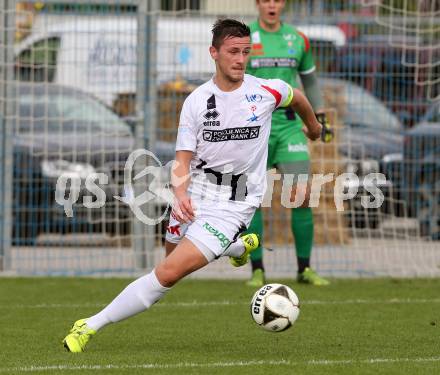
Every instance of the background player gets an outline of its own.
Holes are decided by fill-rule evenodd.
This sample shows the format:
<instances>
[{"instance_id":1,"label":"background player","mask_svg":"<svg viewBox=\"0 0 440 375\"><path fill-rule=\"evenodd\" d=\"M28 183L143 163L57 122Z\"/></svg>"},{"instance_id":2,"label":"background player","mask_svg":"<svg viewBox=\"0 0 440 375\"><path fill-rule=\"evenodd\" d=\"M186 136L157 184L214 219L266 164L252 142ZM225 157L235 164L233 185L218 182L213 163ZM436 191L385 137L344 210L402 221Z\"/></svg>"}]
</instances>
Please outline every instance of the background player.
<instances>
[{"instance_id":1,"label":"background player","mask_svg":"<svg viewBox=\"0 0 440 375\"><path fill-rule=\"evenodd\" d=\"M326 120L323 110L323 103L318 84L309 39L293 26L281 22L281 14L285 4L285 0L255 0L259 15L258 20L250 24L252 48L251 55L247 68L247 72L255 76L268 79L273 78L278 78L288 83L293 87L298 87L297 76L301 78L305 93L323 127L322 140L326 142L332 141L333 134ZM268 169L275 167L282 173L296 176L310 173L310 157L306 138L302 130L303 125L301 119L289 108L281 108L273 113L272 128L269 142ZM301 207L291 209L291 229L294 237L298 264L298 281L315 285L329 285L328 281L320 276L310 268L310 260L313 243L314 231L312 208L308 207L309 190L306 184L299 184L293 187L291 194L292 203L297 193L306 197ZM263 250L261 246L251 254L252 268L252 278L246 284L255 287L263 286L264 282ZM249 232L257 233L263 239L263 219L261 209L257 209L249 228Z\"/></svg>"}]
</instances>

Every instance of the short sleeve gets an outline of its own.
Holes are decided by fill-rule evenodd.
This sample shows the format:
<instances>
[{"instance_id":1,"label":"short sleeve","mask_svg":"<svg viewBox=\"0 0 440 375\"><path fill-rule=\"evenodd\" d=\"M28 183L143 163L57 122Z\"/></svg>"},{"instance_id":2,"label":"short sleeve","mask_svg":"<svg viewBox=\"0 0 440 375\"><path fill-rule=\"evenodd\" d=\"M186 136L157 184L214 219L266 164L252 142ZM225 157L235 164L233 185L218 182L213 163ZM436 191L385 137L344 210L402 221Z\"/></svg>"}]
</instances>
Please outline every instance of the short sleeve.
<instances>
[{"instance_id":1,"label":"short sleeve","mask_svg":"<svg viewBox=\"0 0 440 375\"><path fill-rule=\"evenodd\" d=\"M192 113L193 113L191 104L190 95L185 101L182 107L179 123L177 135L176 146L176 151L184 150L189 151L195 152L197 144L197 122Z\"/></svg>"},{"instance_id":2,"label":"short sleeve","mask_svg":"<svg viewBox=\"0 0 440 375\"><path fill-rule=\"evenodd\" d=\"M261 86L268 91L274 96L275 100L275 108L284 107L288 106L291 102L293 98L293 90L291 86L282 80L278 79L270 79L272 80L267 80L267 84Z\"/></svg>"},{"instance_id":3,"label":"short sleeve","mask_svg":"<svg viewBox=\"0 0 440 375\"><path fill-rule=\"evenodd\" d=\"M301 32L298 32L302 38L304 42L304 53L301 59L298 69L299 74L303 74L302 75L311 73L316 69L309 40L307 36Z\"/></svg>"}]
</instances>

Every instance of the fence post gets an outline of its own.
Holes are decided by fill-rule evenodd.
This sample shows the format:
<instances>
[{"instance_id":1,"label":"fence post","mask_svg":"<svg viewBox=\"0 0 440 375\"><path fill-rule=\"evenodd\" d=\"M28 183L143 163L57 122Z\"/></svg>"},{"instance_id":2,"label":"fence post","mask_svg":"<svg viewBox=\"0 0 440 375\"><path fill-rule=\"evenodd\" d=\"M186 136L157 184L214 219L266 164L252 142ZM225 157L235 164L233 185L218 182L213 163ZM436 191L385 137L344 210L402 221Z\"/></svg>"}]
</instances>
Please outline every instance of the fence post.
<instances>
[{"instance_id":1,"label":"fence post","mask_svg":"<svg viewBox=\"0 0 440 375\"><path fill-rule=\"evenodd\" d=\"M153 151L156 140L156 125L157 88L156 83L157 13L160 8L160 0L151 0L149 1L140 1L137 11L138 17L138 26L137 75L136 104L138 121L136 125L135 135L136 141L136 148L146 148ZM151 257L155 244L155 227L151 225L146 225L135 217L133 219L133 234L134 250L136 258L136 265L141 268L145 268L149 266L149 257ZM155 208L153 204L147 203L146 209L148 217L154 217L155 213ZM135 186L136 195L140 195L145 188L140 181Z\"/></svg>"},{"instance_id":2,"label":"fence post","mask_svg":"<svg viewBox=\"0 0 440 375\"><path fill-rule=\"evenodd\" d=\"M1 154L0 185L0 226L1 230L0 247L0 270L8 270L10 258L9 254L11 245L12 213L11 215L12 200L13 148L12 150L13 134L13 107L14 101L12 88L14 71L14 58L13 54L15 27L15 0L0 0L0 8L1 12L0 23L0 32L2 36L0 43L0 135Z\"/></svg>"}]
</instances>

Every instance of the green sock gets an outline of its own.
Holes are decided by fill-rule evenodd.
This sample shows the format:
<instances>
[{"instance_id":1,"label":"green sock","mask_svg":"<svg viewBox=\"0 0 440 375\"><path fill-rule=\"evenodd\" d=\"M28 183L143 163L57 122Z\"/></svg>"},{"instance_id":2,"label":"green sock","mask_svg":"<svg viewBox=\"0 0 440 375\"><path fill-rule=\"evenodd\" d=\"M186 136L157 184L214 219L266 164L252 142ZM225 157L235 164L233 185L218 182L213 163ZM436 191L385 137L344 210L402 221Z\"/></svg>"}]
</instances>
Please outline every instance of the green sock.
<instances>
[{"instance_id":1,"label":"green sock","mask_svg":"<svg viewBox=\"0 0 440 375\"><path fill-rule=\"evenodd\" d=\"M261 209L257 209L253 217L248 229L245 233L254 233L259 235L260 237L260 246L250 254L250 257L253 264L256 263L256 262L262 264L263 252L261 244L263 236L263 218ZM264 268L262 267L256 267L259 268Z\"/></svg>"},{"instance_id":2,"label":"green sock","mask_svg":"<svg viewBox=\"0 0 440 375\"><path fill-rule=\"evenodd\" d=\"M314 232L314 227L312 209L308 207L306 208L295 208L291 210L291 226L292 232L294 236L296 249L297 258L310 259L313 244Z\"/></svg>"}]
</instances>

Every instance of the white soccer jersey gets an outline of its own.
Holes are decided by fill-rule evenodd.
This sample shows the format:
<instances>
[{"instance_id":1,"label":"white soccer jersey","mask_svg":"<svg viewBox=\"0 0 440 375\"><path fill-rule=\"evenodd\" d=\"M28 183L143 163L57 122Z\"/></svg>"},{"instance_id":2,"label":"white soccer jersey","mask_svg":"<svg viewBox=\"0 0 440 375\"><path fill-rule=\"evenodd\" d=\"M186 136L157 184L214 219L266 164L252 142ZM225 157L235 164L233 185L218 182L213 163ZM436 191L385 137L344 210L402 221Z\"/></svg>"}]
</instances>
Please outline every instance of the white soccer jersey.
<instances>
[{"instance_id":1,"label":"white soccer jersey","mask_svg":"<svg viewBox=\"0 0 440 375\"><path fill-rule=\"evenodd\" d=\"M215 84L212 79L199 87L187 97L182 107L176 145L176 151L185 150L194 152L190 167L191 181L188 192L196 199L243 202L258 207L262 201L266 186L266 166L272 113L276 108L288 105L292 98L292 88L282 80L276 79L267 80L245 74L242 86L231 92L221 91Z\"/></svg>"}]
</instances>

